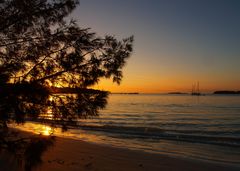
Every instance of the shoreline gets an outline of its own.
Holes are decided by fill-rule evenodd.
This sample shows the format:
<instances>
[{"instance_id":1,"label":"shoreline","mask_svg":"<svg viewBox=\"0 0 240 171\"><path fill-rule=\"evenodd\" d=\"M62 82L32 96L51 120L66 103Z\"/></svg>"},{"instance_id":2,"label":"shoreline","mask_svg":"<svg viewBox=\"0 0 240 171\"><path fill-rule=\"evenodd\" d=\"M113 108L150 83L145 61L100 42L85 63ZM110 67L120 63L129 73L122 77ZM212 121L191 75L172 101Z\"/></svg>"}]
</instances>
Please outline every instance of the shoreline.
<instances>
[{"instance_id":1,"label":"shoreline","mask_svg":"<svg viewBox=\"0 0 240 171\"><path fill-rule=\"evenodd\" d=\"M66 170L71 171L80 170L119 171L134 170L132 171L151 170L155 171L160 170L179 170L208 171L212 170L227 171L236 171L240 169L240 166L234 166L226 164L209 161L205 161L178 157L161 154L150 153L138 150L134 150L125 148L116 147L90 142L68 138L56 136L56 141L53 147L52 147L43 154L42 159L43 163L32 171L46 171L51 170L62 171ZM0 155L0 168L10 168L11 164L8 160L8 156ZM25 134L32 135L31 133L27 132L19 131Z\"/></svg>"}]
</instances>

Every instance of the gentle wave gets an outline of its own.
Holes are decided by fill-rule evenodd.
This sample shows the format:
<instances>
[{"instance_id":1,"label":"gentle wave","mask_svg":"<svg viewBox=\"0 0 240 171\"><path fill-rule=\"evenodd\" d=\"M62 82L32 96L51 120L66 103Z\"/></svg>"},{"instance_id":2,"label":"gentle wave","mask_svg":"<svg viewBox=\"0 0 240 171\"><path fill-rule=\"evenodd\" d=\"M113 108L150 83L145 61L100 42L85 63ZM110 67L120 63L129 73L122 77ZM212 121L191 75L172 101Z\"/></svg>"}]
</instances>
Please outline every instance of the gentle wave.
<instances>
[{"instance_id":1,"label":"gentle wave","mask_svg":"<svg viewBox=\"0 0 240 171\"><path fill-rule=\"evenodd\" d=\"M159 139L178 141L183 141L195 143L213 144L217 145L230 146L240 147L240 136L238 137L235 135L240 135L240 131L231 132L231 136L229 136L229 132L223 132L207 131L207 132L196 130L197 131L183 130L178 130L180 131L174 130L165 130L156 128L134 127L123 127L107 125L102 126L90 125L85 125L83 126L79 126L80 129L94 131L102 131L102 132L118 134L121 138L137 138L146 139L161 140ZM225 136L221 136L225 134L227 135Z\"/></svg>"}]
</instances>

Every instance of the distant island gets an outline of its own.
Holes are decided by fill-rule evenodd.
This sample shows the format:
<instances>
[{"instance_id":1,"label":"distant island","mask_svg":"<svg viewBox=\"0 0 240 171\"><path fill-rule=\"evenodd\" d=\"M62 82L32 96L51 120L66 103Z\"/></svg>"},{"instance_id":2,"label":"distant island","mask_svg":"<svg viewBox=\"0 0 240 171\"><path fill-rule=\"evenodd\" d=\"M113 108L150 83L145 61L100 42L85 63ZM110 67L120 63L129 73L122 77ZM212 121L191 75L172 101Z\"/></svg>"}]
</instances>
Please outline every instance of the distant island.
<instances>
[{"instance_id":1,"label":"distant island","mask_svg":"<svg viewBox=\"0 0 240 171\"><path fill-rule=\"evenodd\" d=\"M216 91L212 94L240 94L240 91L229 91L223 90L225 91Z\"/></svg>"},{"instance_id":2,"label":"distant island","mask_svg":"<svg viewBox=\"0 0 240 171\"><path fill-rule=\"evenodd\" d=\"M179 93L179 95L183 94L187 94L189 93L177 92L170 92L166 94L174 94L178 95Z\"/></svg>"},{"instance_id":3,"label":"distant island","mask_svg":"<svg viewBox=\"0 0 240 171\"><path fill-rule=\"evenodd\" d=\"M62 94L71 94L86 93L98 93L101 91L99 90L92 89L82 88L78 88L64 87L58 88L60 87L53 87L49 88L49 89L51 93Z\"/></svg>"},{"instance_id":4,"label":"distant island","mask_svg":"<svg viewBox=\"0 0 240 171\"><path fill-rule=\"evenodd\" d=\"M109 94L139 94L139 92L130 92L126 93L122 92L112 92Z\"/></svg>"},{"instance_id":5,"label":"distant island","mask_svg":"<svg viewBox=\"0 0 240 171\"><path fill-rule=\"evenodd\" d=\"M95 92L99 92L99 90L92 89L80 88L75 88L65 87L61 88L55 87L51 87L50 90L51 92L59 94L63 93L64 94L73 94L82 92L87 93ZM137 92L108 92L111 94L140 94Z\"/></svg>"}]
</instances>

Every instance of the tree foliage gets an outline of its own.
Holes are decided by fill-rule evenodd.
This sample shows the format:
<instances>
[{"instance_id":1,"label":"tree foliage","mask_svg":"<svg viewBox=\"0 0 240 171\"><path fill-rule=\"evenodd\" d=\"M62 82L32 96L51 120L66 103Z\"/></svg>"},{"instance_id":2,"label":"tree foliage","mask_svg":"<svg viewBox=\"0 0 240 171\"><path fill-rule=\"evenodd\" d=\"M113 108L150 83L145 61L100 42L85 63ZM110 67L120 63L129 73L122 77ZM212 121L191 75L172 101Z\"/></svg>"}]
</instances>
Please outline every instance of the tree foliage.
<instances>
[{"instance_id":1,"label":"tree foliage","mask_svg":"<svg viewBox=\"0 0 240 171\"><path fill-rule=\"evenodd\" d=\"M75 9L78 4L78 0L0 0L0 100L0 118L1 142L8 142L7 136L3 136L6 132L7 124L13 122L22 123L27 119L34 119L40 121L46 121L44 113L51 109L52 116L49 121L53 126L61 125L65 130L69 124L76 124L77 118L86 118L98 115L99 109L104 108L107 102L107 97L108 93L104 91L88 89L99 82L101 78L108 78L120 85L122 77L122 69L131 53L132 49L133 37L129 37L122 40L118 40L113 36L108 35L104 37L98 36L88 28L80 28L74 20L69 20L69 14ZM55 94L52 87L60 85L66 87L76 88L77 92L73 95Z\"/></svg>"},{"instance_id":2,"label":"tree foliage","mask_svg":"<svg viewBox=\"0 0 240 171\"><path fill-rule=\"evenodd\" d=\"M132 51L133 36L119 41L112 36L99 37L88 28L80 28L75 21L65 20L79 2L75 0L2 0L0 4L0 10L1 14L0 23L0 84L12 83L16 86L11 86L11 92L14 88L17 92L13 94L14 98L20 101L17 107L18 113L25 113L37 112L30 107L37 107L36 104L58 106L53 102L49 103L46 98L38 97L39 91L51 85L56 86L62 85L66 87L70 87L86 89L88 87L98 83L101 78L110 78L115 82L119 84L122 78L122 68L126 62ZM107 100L103 100L98 106L99 99L105 99L107 94L101 91L93 91L90 93L79 93L76 99L71 98L71 107L57 110L58 116L61 111L66 110L65 113L70 114L70 109L75 112L81 114L78 116L96 115L98 110L86 110L89 102L90 106L97 109L105 106ZM66 107L69 97L64 99L60 97L54 99L60 103L64 103ZM23 97L22 93L30 90L33 97ZM91 95L85 103L79 102L80 98L83 102L83 96L88 96ZM32 99L32 105L23 105L25 99L28 104ZM17 121L23 121L24 117L16 117ZM80 104L80 108L73 104ZM25 88L31 86L36 88ZM45 91L45 95L50 93ZM37 97L40 102L36 102Z\"/></svg>"}]
</instances>

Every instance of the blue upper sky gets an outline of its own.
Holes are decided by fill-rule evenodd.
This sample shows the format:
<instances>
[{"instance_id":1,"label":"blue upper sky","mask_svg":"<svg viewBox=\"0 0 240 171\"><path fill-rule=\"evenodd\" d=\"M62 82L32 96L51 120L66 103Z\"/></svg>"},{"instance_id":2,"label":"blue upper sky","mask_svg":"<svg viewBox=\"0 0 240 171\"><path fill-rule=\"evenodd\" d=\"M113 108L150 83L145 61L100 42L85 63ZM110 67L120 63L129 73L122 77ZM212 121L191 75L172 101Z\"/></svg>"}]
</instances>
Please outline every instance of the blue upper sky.
<instances>
[{"instance_id":1,"label":"blue upper sky","mask_svg":"<svg viewBox=\"0 0 240 171\"><path fill-rule=\"evenodd\" d=\"M192 83L199 81L203 90L210 91L217 89L240 89L240 20L240 0L80 0L80 5L74 12L72 17L76 19L81 27L89 27L100 35L104 35L109 34L114 35L118 38L123 38L131 35L135 35L134 52L127 65L124 71L124 78L121 86L115 86L108 82L103 81L99 88L109 89L113 91L122 91L123 89L129 91L152 92L175 91L175 90L186 91L190 91Z\"/></svg>"}]
</instances>

